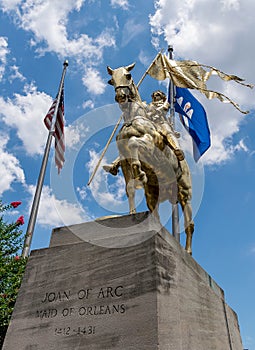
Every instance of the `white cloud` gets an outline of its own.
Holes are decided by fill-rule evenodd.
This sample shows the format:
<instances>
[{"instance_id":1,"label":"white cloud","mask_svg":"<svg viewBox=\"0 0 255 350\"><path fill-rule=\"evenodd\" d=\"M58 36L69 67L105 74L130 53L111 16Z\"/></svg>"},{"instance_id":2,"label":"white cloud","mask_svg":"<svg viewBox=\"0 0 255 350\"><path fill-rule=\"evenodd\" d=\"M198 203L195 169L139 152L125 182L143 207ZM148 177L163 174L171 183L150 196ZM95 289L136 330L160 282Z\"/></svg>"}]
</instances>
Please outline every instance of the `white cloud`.
<instances>
[{"instance_id":1,"label":"white cloud","mask_svg":"<svg viewBox=\"0 0 255 350\"><path fill-rule=\"evenodd\" d=\"M114 7L120 7L125 10L127 10L129 8L129 4L128 0L111 0L111 6Z\"/></svg>"},{"instance_id":2,"label":"white cloud","mask_svg":"<svg viewBox=\"0 0 255 350\"><path fill-rule=\"evenodd\" d=\"M240 6L240 4L239 0L221 0L222 4L223 4L223 8L226 10L231 10L231 9L235 10L239 10Z\"/></svg>"},{"instance_id":3,"label":"white cloud","mask_svg":"<svg viewBox=\"0 0 255 350\"><path fill-rule=\"evenodd\" d=\"M2 8L3 11L14 10L15 10L17 6L21 3L21 0L1 0L1 4Z\"/></svg>"},{"instance_id":4,"label":"white cloud","mask_svg":"<svg viewBox=\"0 0 255 350\"><path fill-rule=\"evenodd\" d=\"M25 176L23 170L20 165L19 160L12 154L6 151L6 147L9 140L8 136L1 133L0 136L0 175L1 173L0 182L0 196L4 192L11 189L11 186L13 182L18 182L24 184L25 182Z\"/></svg>"},{"instance_id":5,"label":"white cloud","mask_svg":"<svg viewBox=\"0 0 255 350\"><path fill-rule=\"evenodd\" d=\"M27 153L31 155L38 154L42 155L47 136L47 130L43 122L44 117L51 105L52 101L51 97L42 92L38 92L35 86L31 85L25 87L24 95L16 93L13 99L7 98L6 100L0 96L0 116L5 124L16 129L18 136L22 142Z\"/></svg>"},{"instance_id":6,"label":"white cloud","mask_svg":"<svg viewBox=\"0 0 255 350\"><path fill-rule=\"evenodd\" d=\"M14 79L17 79L21 81L25 81L27 79L22 75L23 74L19 72L19 68L15 65L14 65L10 67L11 72L12 72L8 78L11 83Z\"/></svg>"},{"instance_id":7,"label":"white cloud","mask_svg":"<svg viewBox=\"0 0 255 350\"><path fill-rule=\"evenodd\" d=\"M250 47L250 40L254 37L252 29L253 27L253 22L251 14L255 9L255 3L251 1L244 2L227 0L220 1L216 3L209 0L199 1L201 0L185 0L181 2L175 0L170 2L165 0L159 0L155 2L156 4L156 11L150 18L152 33L157 36L161 34L168 43L173 45L178 56L190 58L202 58L215 60L217 56L217 62L229 62L229 55L233 55L230 61L242 65L243 61L234 62L243 56L242 53L247 52L241 49ZM226 30L226 28L231 28L231 30ZM241 39L245 36L245 40Z\"/></svg>"},{"instance_id":8,"label":"white cloud","mask_svg":"<svg viewBox=\"0 0 255 350\"><path fill-rule=\"evenodd\" d=\"M227 73L234 74L246 79L249 83L255 82L254 65L255 50L250 43L254 41L254 24L252 14L255 10L255 3L251 1L242 2L237 0L222 0L216 3L210 0L185 0L181 2L176 0L170 2L166 0L156 0L155 5L155 13L149 17L153 36L152 42L160 49L163 41L165 41L165 46L170 43L174 48L175 58L190 59L219 68ZM237 133L245 116L235 110L233 106L213 100L209 101L199 94L194 93L206 109L212 136L212 146L203 157L203 162L211 164L224 162L232 157L237 150L245 150L237 141L237 145L232 145L233 135ZM245 110L254 108L254 91L234 83L224 82L219 79L212 77L207 86L227 95L240 105Z\"/></svg>"},{"instance_id":9,"label":"white cloud","mask_svg":"<svg viewBox=\"0 0 255 350\"><path fill-rule=\"evenodd\" d=\"M85 125L71 125L65 127L65 137L66 147L69 148L73 148L73 149L78 145L80 144L81 139L85 137L85 136L89 130L89 128L84 126Z\"/></svg>"},{"instance_id":10,"label":"white cloud","mask_svg":"<svg viewBox=\"0 0 255 350\"><path fill-rule=\"evenodd\" d=\"M210 165L219 164L223 163L231 159L235 153L242 150L243 151L248 152L247 148L243 142L243 140L241 140L238 144L234 145L229 144L231 142L228 142L228 145L224 145L223 140L218 137L217 136L212 136L212 145L210 149L204 154L202 160L200 161L204 164Z\"/></svg>"},{"instance_id":11,"label":"white cloud","mask_svg":"<svg viewBox=\"0 0 255 350\"><path fill-rule=\"evenodd\" d=\"M76 0L75 3L75 9L78 11L80 11L81 7L82 7L85 0Z\"/></svg>"},{"instance_id":12,"label":"white cloud","mask_svg":"<svg viewBox=\"0 0 255 350\"><path fill-rule=\"evenodd\" d=\"M83 82L87 75L87 70L95 71L90 67L94 67L101 62L105 47L115 47L114 32L106 27L100 34L95 37L90 36L85 33L72 33L68 25L68 16L73 10L80 11L84 3L84 0L71 0L67 1L57 0L53 1L47 0L43 1L39 0L25 0L27 1L15 3L4 1L3 6L4 10L14 14L16 21L22 29L33 33L33 37L30 42L36 49L39 54L43 54L48 51L56 52L62 58L74 58L77 62L81 70L85 71ZM104 92L104 87L99 72L94 73L96 80L96 86L95 89L90 79L85 85L91 93L100 94Z\"/></svg>"},{"instance_id":13,"label":"white cloud","mask_svg":"<svg viewBox=\"0 0 255 350\"><path fill-rule=\"evenodd\" d=\"M92 100L89 100L85 101L82 105L82 106L84 109L88 108L93 109L94 107L94 102Z\"/></svg>"},{"instance_id":14,"label":"white cloud","mask_svg":"<svg viewBox=\"0 0 255 350\"><path fill-rule=\"evenodd\" d=\"M87 69L86 70L83 78L82 80L85 87L86 85L86 87L90 93L98 95L103 93L106 87L106 85L102 78L97 70L91 67Z\"/></svg>"},{"instance_id":15,"label":"white cloud","mask_svg":"<svg viewBox=\"0 0 255 350\"><path fill-rule=\"evenodd\" d=\"M139 56L138 57L140 61L146 68L149 67L149 66L151 62L151 60L147 54L146 56L146 52L145 54L144 50L142 50L139 52Z\"/></svg>"},{"instance_id":16,"label":"white cloud","mask_svg":"<svg viewBox=\"0 0 255 350\"><path fill-rule=\"evenodd\" d=\"M88 197L87 188L88 187L83 186L81 187L77 187L77 189L76 189L81 199L84 200Z\"/></svg>"},{"instance_id":17,"label":"white cloud","mask_svg":"<svg viewBox=\"0 0 255 350\"><path fill-rule=\"evenodd\" d=\"M98 35L99 36L95 38L95 42L98 46L98 49L101 50L106 47L114 47L115 45L115 40L113 36L112 35L111 31L107 29L106 28L103 32ZM101 60L102 55L101 55L97 53L97 58L98 56Z\"/></svg>"},{"instance_id":18,"label":"white cloud","mask_svg":"<svg viewBox=\"0 0 255 350\"><path fill-rule=\"evenodd\" d=\"M82 36L77 40L72 40L69 42L67 38L67 31L66 27L68 20L68 15L71 11L75 10L79 11L84 1L69 0L64 2L60 0L51 1L31 0L32 1L20 1L15 3L4 1L3 5L4 11L15 11L16 20L23 29L34 33L34 39L36 43L41 42L45 42L47 45L49 50L55 51L63 55L66 53L66 50L72 50L72 44L76 42L81 44L86 43L86 39L83 40ZM71 47L66 49L66 45Z\"/></svg>"},{"instance_id":19,"label":"white cloud","mask_svg":"<svg viewBox=\"0 0 255 350\"><path fill-rule=\"evenodd\" d=\"M80 223L86 221L90 221L93 219L82 207L77 204L68 202L67 200L60 200L56 198L52 191L48 186L44 186L42 192L38 214L38 223L42 225L52 226L56 227L57 226L70 225ZM35 186L29 185L28 190L33 197L34 194Z\"/></svg>"},{"instance_id":20,"label":"white cloud","mask_svg":"<svg viewBox=\"0 0 255 350\"><path fill-rule=\"evenodd\" d=\"M235 146L235 150L239 151L240 150L244 151L245 152L249 152L249 150L247 146L245 145L244 140L240 140L240 143L239 141L238 145Z\"/></svg>"},{"instance_id":21,"label":"white cloud","mask_svg":"<svg viewBox=\"0 0 255 350\"><path fill-rule=\"evenodd\" d=\"M108 174L104 171L102 166L108 161L104 158L94 178L89 187L92 195L99 205L104 208L110 211L118 213L125 212L128 210L128 203L125 190L125 181L123 176L117 176L113 184L109 186L107 179ZM94 150L90 150L90 161L86 164L87 170L88 168L90 175L95 168L98 162L100 154L95 152Z\"/></svg>"},{"instance_id":22,"label":"white cloud","mask_svg":"<svg viewBox=\"0 0 255 350\"><path fill-rule=\"evenodd\" d=\"M143 25L139 23L135 23L135 20L133 19L128 19L125 24L123 28L122 39L121 45L122 47L126 46L129 42L142 32L144 31L144 27Z\"/></svg>"},{"instance_id":23,"label":"white cloud","mask_svg":"<svg viewBox=\"0 0 255 350\"><path fill-rule=\"evenodd\" d=\"M4 74L7 61L7 56L9 52L8 46L8 42L6 38L4 37L0 37L0 80L2 80Z\"/></svg>"}]
</instances>

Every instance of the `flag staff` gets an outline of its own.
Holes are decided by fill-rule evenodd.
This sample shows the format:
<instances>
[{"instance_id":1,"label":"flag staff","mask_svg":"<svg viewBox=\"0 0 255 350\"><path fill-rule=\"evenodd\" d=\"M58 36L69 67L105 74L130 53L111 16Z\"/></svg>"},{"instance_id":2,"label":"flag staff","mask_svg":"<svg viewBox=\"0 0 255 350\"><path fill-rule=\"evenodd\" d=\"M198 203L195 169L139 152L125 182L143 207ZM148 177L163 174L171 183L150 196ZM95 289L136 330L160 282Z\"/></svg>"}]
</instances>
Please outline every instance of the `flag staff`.
<instances>
[{"instance_id":1,"label":"flag staff","mask_svg":"<svg viewBox=\"0 0 255 350\"><path fill-rule=\"evenodd\" d=\"M37 216L40 200L47 165L53 136L55 131L55 124L58 110L65 77L67 66L68 68L68 62L66 59L63 64L63 69L61 79L57 96L55 108L54 113L52 119L51 127L49 131L43 158L39 175L38 179L35 193L32 205L28 224L26 233L25 240L22 252L22 257L26 258L29 254Z\"/></svg>"},{"instance_id":2,"label":"flag staff","mask_svg":"<svg viewBox=\"0 0 255 350\"><path fill-rule=\"evenodd\" d=\"M98 169L105 154L114 136L116 131L118 128L123 117L123 115L122 113L120 117L117 122L117 123L114 128L105 146L97 163L96 166L93 171L91 175L87 184L88 187L91 183Z\"/></svg>"},{"instance_id":3,"label":"flag staff","mask_svg":"<svg viewBox=\"0 0 255 350\"><path fill-rule=\"evenodd\" d=\"M170 123L172 126L174 130L175 128L175 123L174 116L175 112L174 103L174 86L173 82L170 77L169 91L169 95L170 111ZM168 45L168 53L169 59L173 59L173 47L172 45Z\"/></svg>"},{"instance_id":4,"label":"flag staff","mask_svg":"<svg viewBox=\"0 0 255 350\"><path fill-rule=\"evenodd\" d=\"M179 210L178 203L174 204L172 204L172 233L178 242L180 242L180 235L179 216ZM173 81L170 80L169 86L169 90L170 116L169 121L173 128L174 129L175 129L175 125L174 116L175 112L174 103L174 86ZM169 59L173 59L173 47L172 45L168 45L168 51Z\"/></svg>"}]
</instances>

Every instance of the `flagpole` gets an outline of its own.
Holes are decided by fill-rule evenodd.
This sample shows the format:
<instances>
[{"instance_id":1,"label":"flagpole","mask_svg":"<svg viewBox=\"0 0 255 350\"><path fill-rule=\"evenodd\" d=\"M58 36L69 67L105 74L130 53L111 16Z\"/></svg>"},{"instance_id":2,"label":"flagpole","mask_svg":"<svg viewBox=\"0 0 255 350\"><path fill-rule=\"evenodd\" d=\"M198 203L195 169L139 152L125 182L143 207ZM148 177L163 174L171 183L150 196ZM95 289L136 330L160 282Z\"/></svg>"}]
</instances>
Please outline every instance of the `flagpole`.
<instances>
[{"instance_id":1,"label":"flagpole","mask_svg":"<svg viewBox=\"0 0 255 350\"><path fill-rule=\"evenodd\" d=\"M180 235L179 216L179 210L178 203L176 204L172 204L172 233L178 242L180 242ZM172 80L169 87L170 89L169 93L170 97L170 124L172 125L173 129L175 128L174 113L175 115L174 100L174 85ZM172 45L168 45L168 51L169 59L173 59L173 47Z\"/></svg>"},{"instance_id":2,"label":"flagpole","mask_svg":"<svg viewBox=\"0 0 255 350\"><path fill-rule=\"evenodd\" d=\"M170 124L172 125L173 129L175 128L174 113L175 115L174 100L174 86L173 81L171 81L170 88L170 94L169 92L170 98ZM168 51L169 59L173 59L173 47L172 45L168 45Z\"/></svg>"},{"instance_id":3,"label":"flagpole","mask_svg":"<svg viewBox=\"0 0 255 350\"><path fill-rule=\"evenodd\" d=\"M25 258L29 256L33 235L37 216L39 207L40 199L46 171L50 150L53 136L55 131L55 124L58 110L65 76L68 65L68 61L66 59L63 64L63 69L61 79L57 96L57 101L55 107L54 113L52 119L51 127L49 131L43 158L39 175L38 179L35 193L32 205L28 224L26 233L25 240L21 256Z\"/></svg>"},{"instance_id":4,"label":"flagpole","mask_svg":"<svg viewBox=\"0 0 255 350\"><path fill-rule=\"evenodd\" d=\"M160 54L161 53L158 53L155 58L151 63L150 65L145 72L139 81L137 85L137 88L139 88L140 84L141 84L148 73L148 72L156 60Z\"/></svg>"}]
</instances>

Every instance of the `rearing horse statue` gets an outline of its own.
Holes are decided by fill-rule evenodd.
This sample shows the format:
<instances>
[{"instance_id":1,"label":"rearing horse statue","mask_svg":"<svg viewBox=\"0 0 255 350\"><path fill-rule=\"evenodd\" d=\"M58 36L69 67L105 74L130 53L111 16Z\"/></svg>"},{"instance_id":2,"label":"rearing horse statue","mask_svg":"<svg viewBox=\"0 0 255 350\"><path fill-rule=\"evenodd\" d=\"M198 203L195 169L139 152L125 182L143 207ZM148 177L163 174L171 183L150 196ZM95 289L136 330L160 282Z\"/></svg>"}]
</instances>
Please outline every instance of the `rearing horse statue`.
<instances>
[{"instance_id":1,"label":"rearing horse statue","mask_svg":"<svg viewBox=\"0 0 255 350\"><path fill-rule=\"evenodd\" d=\"M180 203L184 216L184 221L186 236L186 244L185 248L188 253L192 255L192 236L194 229L191 204L192 189L190 172L186 160L179 161L173 151L168 145L164 136L160 132L160 130L154 122L150 119L146 105L141 99L137 87L134 82L130 73L135 64L129 66L112 69L108 66L107 69L111 77L109 84L113 85L115 89L115 99L118 103L123 113L123 117L124 123L116 138L120 157L120 163L126 183L126 192L129 202L130 213L132 214L136 212L134 197L136 188L144 188L146 201L148 208L153 215L159 218L158 209L159 203L168 200L173 204Z\"/></svg>"}]
</instances>

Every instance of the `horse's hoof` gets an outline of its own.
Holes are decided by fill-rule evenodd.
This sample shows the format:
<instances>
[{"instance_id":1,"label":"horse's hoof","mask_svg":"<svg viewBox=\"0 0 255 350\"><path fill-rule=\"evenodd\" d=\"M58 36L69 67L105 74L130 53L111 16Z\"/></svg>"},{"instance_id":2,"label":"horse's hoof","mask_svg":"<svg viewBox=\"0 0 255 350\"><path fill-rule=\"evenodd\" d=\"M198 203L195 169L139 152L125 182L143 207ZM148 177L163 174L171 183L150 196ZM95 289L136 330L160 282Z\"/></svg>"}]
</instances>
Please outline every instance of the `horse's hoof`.
<instances>
[{"instance_id":1,"label":"horse's hoof","mask_svg":"<svg viewBox=\"0 0 255 350\"><path fill-rule=\"evenodd\" d=\"M192 250L189 248L185 248L186 252L191 256L192 256Z\"/></svg>"}]
</instances>

